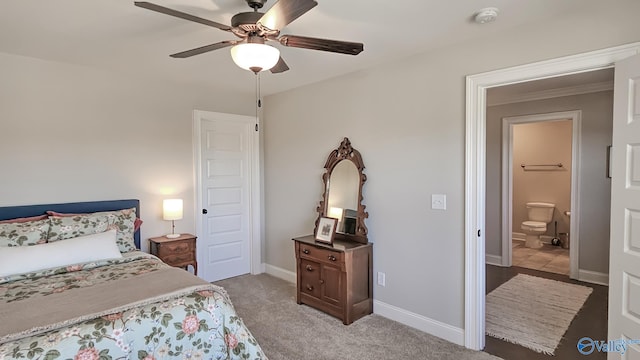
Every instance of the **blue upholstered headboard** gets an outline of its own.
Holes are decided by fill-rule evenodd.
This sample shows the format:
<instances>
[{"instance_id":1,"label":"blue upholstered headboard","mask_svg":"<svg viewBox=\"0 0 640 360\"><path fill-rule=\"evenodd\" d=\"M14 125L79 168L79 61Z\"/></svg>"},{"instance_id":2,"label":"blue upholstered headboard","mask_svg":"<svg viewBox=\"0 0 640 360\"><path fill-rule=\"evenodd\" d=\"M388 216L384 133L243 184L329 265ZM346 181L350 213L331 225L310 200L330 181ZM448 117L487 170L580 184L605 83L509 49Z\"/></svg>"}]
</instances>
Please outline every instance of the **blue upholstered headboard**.
<instances>
[{"instance_id":1,"label":"blue upholstered headboard","mask_svg":"<svg viewBox=\"0 0 640 360\"><path fill-rule=\"evenodd\" d=\"M87 213L105 211L112 211L135 207L137 217L140 217L140 211L139 200L135 199L126 199L124 200L115 200L101 201L85 202L67 203L53 204L31 205L0 207L0 220L34 216L46 214L46 211L53 211L63 213ZM140 250L140 231L138 230L134 235L135 246Z\"/></svg>"}]
</instances>

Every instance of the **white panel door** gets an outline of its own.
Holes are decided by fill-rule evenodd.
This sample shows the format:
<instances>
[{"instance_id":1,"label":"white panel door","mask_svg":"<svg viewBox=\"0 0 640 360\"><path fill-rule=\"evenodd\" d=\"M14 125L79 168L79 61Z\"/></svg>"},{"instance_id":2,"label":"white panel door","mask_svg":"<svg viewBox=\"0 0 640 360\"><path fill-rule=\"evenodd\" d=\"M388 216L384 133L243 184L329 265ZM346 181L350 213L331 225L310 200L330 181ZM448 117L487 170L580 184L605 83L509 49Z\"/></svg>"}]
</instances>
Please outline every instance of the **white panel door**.
<instances>
[{"instance_id":1,"label":"white panel door","mask_svg":"<svg viewBox=\"0 0 640 360\"><path fill-rule=\"evenodd\" d=\"M199 266L202 270L201 277L208 281L214 281L249 273L251 269L251 199L252 143L251 138L253 130L250 118L228 120L214 116L201 118L201 188L203 212L202 219L202 234L198 241Z\"/></svg>"},{"instance_id":2,"label":"white panel door","mask_svg":"<svg viewBox=\"0 0 640 360\"><path fill-rule=\"evenodd\" d=\"M612 162L612 172L610 260L608 340L640 340L640 54L616 63L615 72L614 107ZM619 352L608 352L608 359L640 359L640 344L630 345L624 355Z\"/></svg>"}]
</instances>

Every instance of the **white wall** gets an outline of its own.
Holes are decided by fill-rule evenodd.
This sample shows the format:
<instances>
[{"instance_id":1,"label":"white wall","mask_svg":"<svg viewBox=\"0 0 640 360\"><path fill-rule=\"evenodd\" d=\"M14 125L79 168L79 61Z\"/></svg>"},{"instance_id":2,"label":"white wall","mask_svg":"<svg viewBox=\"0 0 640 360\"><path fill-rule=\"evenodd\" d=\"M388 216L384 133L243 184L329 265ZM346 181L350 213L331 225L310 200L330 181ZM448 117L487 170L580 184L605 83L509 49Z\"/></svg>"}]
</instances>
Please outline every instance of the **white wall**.
<instances>
[{"instance_id":1,"label":"white wall","mask_svg":"<svg viewBox=\"0 0 640 360\"><path fill-rule=\"evenodd\" d=\"M0 170L0 206L133 198L141 199L141 217L144 221L141 231L143 248L147 246L147 238L164 234L171 230L170 223L161 219L162 198L179 197L184 199L185 212L183 220L176 221L176 232L195 232L192 152L192 113L193 109L212 110L250 115L254 112L253 98L240 101L217 96L202 89L185 88L175 84L159 83L146 79L132 79L86 67L57 63L0 53Z\"/></svg>"},{"instance_id":2,"label":"white wall","mask_svg":"<svg viewBox=\"0 0 640 360\"><path fill-rule=\"evenodd\" d=\"M327 155L345 135L362 154L368 178L364 188L364 201L370 214L367 222L370 238L374 245L374 271L386 272L386 287L374 286L374 299L417 315L418 321L431 322L435 327L461 329L464 322L464 223L465 76L486 71L623 44L640 40L640 24L634 17L640 10L640 2L624 1L606 12L589 14L578 9L559 22L539 24L496 35L491 41L463 43L265 98L265 133L266 261L273 266L294 272L295 261L291 237L312 233L316 209L322 190L322 167ZM447 211L430 210L430 194L447 194Z\"/></svg>"},{"instance_id":3,"label":"white wall","mask_svg":"<svg viewBox=\"0 0 640 360\"><path fill-rule=\"evenodd\" d=\"M499 256L501 251L501 220L500 216L501 206L501 134L502 118L506 117L574 110L582 110L581 151L579 155L581 160L579 177L580 181L580 198L579 211L580 215L579 230L580 242L578 260L579 269L592 271L604 274L608 274L609 244L610 181L606 176L606 147L611 144L613 109L613 91L605 91L596 93L487 107L487 155L486 254Z\"/></svg>"}]
</instances>

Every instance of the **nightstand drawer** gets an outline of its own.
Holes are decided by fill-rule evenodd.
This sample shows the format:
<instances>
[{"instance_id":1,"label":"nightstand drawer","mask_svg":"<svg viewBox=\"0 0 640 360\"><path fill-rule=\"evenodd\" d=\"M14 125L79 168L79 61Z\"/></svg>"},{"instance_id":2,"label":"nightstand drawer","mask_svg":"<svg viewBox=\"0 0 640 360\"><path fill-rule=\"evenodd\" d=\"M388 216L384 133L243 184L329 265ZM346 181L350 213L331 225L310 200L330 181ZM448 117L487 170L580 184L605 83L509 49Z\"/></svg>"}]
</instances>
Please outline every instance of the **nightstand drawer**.
<instances>
[{"instance_id":1,"label":"nightstand drawer","mask_svg":"<svg viewBox=\"0 0 640 360\"><path fill-rule=\"evenodd\" d=\"M182 240L169 243L158 244L158 253L160 257L167 255L178 253L182 253L191 252L194 250L194 241L190 239Z\"/></svg>"},{"instance_id":2,"label":"nightstand drawer","mask_svg":"<svg viewBox=\"0 0 640 360\"><path fill-rule=\"evenodd\" d=\"M179 266L183 264L187 264L195 261L194 254L192 253L181 253L179 254L175 254L167 255L162 258L163 261L169 265L174 266Z\"/></svg>"}]
</instances>

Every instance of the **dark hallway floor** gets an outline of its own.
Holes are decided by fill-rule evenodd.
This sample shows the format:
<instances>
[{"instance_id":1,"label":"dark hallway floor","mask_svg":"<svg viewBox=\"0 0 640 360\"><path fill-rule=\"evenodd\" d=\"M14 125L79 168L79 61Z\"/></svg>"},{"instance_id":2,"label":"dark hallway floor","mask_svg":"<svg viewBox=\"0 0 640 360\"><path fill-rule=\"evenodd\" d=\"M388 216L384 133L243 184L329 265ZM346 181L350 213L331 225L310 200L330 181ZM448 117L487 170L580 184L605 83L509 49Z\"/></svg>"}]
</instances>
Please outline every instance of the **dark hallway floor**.
<instances>
[{"instance_id":1,"label":"dark hallway floor","mask_svg":"<svg viewBox=\"0 0 640 360\"><path fill-rule=\"evenodd\" d=\"M540 271L514 266L510 268L486 265L486 294L490 292L519 273L587 286L593 288L593 292L586 301L584 305L573 320L555 351L555 357L535 352L522 346L509 343L492 337L486 336L485 352L498 356L506 360L573 359L606 359L606 353L595 352L587 356L580 354L577 349L577 341L583 337L589 337L595 340L606 340L607 332L608 287L572 280L568 276L564 275Z\"/></svg>"}]
</instances>

